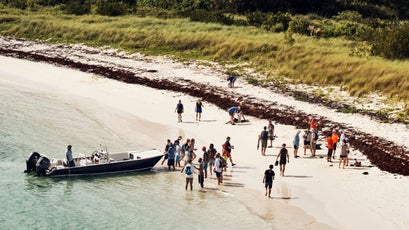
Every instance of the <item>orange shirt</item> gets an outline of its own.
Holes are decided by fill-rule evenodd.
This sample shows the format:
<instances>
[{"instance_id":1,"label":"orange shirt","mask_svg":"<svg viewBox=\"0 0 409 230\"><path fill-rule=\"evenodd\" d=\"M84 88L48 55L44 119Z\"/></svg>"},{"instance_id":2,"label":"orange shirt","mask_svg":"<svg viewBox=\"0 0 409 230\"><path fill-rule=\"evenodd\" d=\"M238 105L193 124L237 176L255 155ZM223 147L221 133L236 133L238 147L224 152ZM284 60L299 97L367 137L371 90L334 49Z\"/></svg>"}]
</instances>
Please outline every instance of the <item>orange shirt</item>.
<instances>
[{"instance_id":1,"label":"orange shirt","mask_svg":"<svg viewBox=\"0 0 409 230\"><path fill-rule=\"evenodd\" d=\"M337 143L339 139L339 137L337 133L333 132L331 137L333 141L333 143Z\"/></svg>"},{"instance_id":2,"label":"orange shirt","mask_svg":"<svg viewBox=\"0 0 409 230\"><path fill-rule=\"evenodd\" d=\"M317 128L318 124L318 121L315 119L311 118L310 121L310 128L313 129Z\"/></svg>"}]
</instances>

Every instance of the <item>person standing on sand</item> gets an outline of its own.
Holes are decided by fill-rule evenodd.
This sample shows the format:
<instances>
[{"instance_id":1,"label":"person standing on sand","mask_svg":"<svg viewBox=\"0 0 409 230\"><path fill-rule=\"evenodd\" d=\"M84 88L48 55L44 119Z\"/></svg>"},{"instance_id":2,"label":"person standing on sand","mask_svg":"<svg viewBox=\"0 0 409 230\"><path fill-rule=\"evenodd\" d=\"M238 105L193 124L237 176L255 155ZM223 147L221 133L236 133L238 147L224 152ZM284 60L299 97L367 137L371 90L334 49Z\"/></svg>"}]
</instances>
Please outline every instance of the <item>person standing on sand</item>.
<instances>
[{"instance_id":1,"label":"person standing on sand","mask_svg":"<svg viewBox=\"0 0 409 230\"><path fill-rule=\"evenodd\" d=\"M339 167L339 169L342 163L343 167L344 170L345 166L347 166L348 152L348 145L346 141L346 139L344 139L341 143L341 151L340 156Z\"/></svg>"},{"instance_id":2,"label":"person standing on sand","mask_svg":"<svg viewBox=\"0 0 409 230\"><path fill-rule=\"evenodd\" d=\"M335 129L333 129L331 137L333 141L333 159L335 159L337 144L338 140L339 142L339 137Z\"/></svg>"},{"instance_id":3,"label":"person standing on sand","mask_svg":"<svg viewBox=\"0 0 409 230\"><path fill-rule=\"evenodd\" d=\"M308 130L304 130L303 141L304 146L303 147L304 151L304 155L306 155L306 151L308 147L309 149L309 144L310 144L309 140L308 135L309 130L307 129Z\"/></svg>"},{"instance_id":4,"label":"person standing on sand","mask_svg":"<svg viewBox=\"0 0 409 230\"><path fill-rule=\"evenodd\" d=\"M180 99L177 105L176 104L175 112L177 112L178 116L178 122L182 122L182 113L184 112L184 108L182 103Z\"/></svg>"},{"instance_id":5,"label":"person standing on sand","mask_svg":"<svg viewBox=\"0 0 409 230\"><path fill-rule=\"evenodd\" d=\"M196 116L196 121L200 121L201 119L202 107L204 107L204 106L200 99L198 99L198 102L197 100L195 108Z\"/></svg>"},{"instance_id":6,"label":"person standing on sand","mask_svg":"<svg viewBox=\"0 0 409 230\"><path fill-rule=\"evenodd\" d=\"M326 142L327 140L327 146L328 150L327 157L327 162L332 162L333 145L333 143L332 134L328 134L327 138Z\"/></svg>"},{"instance_id":7,"label":"person standing on sand","mask_svg":"<svg viewBox=\"0 0 409 230\"><path fill-rule=\"evenodd\" d=\"M69 145L67 147L66 155L68 166L69 167L75 167L74 158L73 160L72 151L72 147L73 146Z\"/></svg>"},{"instance_id":8,"label":"person standing on sand","mask_svg":"<svg viewBox=\"0 0 409 230\"><path fill-rule=\"evenodd\" d=\"M271 191L275 174L273 170L273 165L269 165L269 169L266 170L264 174L263 181L263 182L265 185L266 193L265 191L265 196L271 197Z\"/></svg>"},{"instance_id":9,"label":"person standing on sand","mask_svg":"<svg viewBox=\"0 0 409 230\"><path fill-rule=\"evenodd\" d=\"M268 128L268 134L270 141L270 145L267 147L272 148L273 146L273 140L275 139L275 135L274 130L275 127L271 120L269 120L267 128Z\"/></svg>"},{"instance_id":10,"label":"person standing on sand","mask_svg":"<svg viewBox=\"0 0 409 230\"><path fill-rule=\"evenodd\" d=\"M226 139L226 142L222 145L223 149L222 151L222 155L229 159L233 167L234 166L237 164L234 164L232 159L231 152L233 148L234 150L234 145L233 147L230 143L230 138L229 135Z\"/></svg>"},{"instance_id":11,"label":"person standing on sand","mask_svg":"<svg viewBox=\"0 0 409 230\"><path fill-rule=\"evenodd\" d=\"M287 144L283 143L279 153L277 156L276 161L279 161L280 169L280 175L283 176L284 176L285 168L286 164L289 163L289 159L288 150L286 149L286 145Z\"/></svg>"},{"instance_id":12,"label":"person standing on sand","mask_svg":"<svg viewBox=\"0 0 409 230\"><path fill-rule=\"evenodd\" d=\"M318 137L318 135L314 129L311 129L310 134L310 145L311 157L315 157L316 153L316 144Z\"/></svg>"},{"instance_id":13,"label":"person standing on sand","mask_svg":"<svg viewBox=\"0 0 409 230\"><path fill-rule=\"evenodd\" d=\"M301 131L299 130L298 130L295 135L294 138L293 142L294 152L294 158L298 158L298 151L300 143L300 137L299 135Z\"/></svg>"},{"instance_id":14,"label":"person standing on sand","mask_svg":"<svg viewBox=\"0 0 409 230\"><path fill-rule=\"evenodd\" d=\"M235 107L231 107L228 109L229 117L230 115L230 120L227 122L225 123L227 124L231 123L229 124L235 125L235 123L234 118L235 114L239 114L239 117L238 122L242 121L240 116L241 110L240 106L233 106Z\"/></svg>"},{"instance_id":15,"label":"person standing on sand","mask_svg":"<svg viewBox=\"0 0 409 230\"><path fill-rule=\"evenodd\" d=\"M223 163L221 159L220 153L217 153L216 155L214 171L216 174L217 179L218 181L218 185L222 184L223 182Z\"/></svg>"},{"instance_id":16,"label":"person standing on sand","mask_svg":"<svg viewBox=\"0 0 409 230\"><path fill-rule=\"evenodd\" d=\"M316 118L312 116L309 121L310 129L312 130L317 129L319 124L317 118Z\"/></svg>"}]
</instances>

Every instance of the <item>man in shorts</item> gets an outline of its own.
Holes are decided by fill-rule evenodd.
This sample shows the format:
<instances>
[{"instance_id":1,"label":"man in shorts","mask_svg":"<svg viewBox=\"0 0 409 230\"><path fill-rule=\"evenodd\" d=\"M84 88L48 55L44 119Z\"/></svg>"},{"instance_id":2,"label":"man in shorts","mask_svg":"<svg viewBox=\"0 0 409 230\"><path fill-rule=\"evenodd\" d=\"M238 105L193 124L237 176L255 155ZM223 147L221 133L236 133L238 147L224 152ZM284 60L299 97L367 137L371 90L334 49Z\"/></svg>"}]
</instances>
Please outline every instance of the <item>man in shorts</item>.
<instances>
[{"instance_id":1,"label":"man in shorts","mask_svg":"<svg viewBox=\"0 0 409 230\"><path fill-rule=\"evenodd\" d=\"M265 196L271 197L271 191L274 178L275 174L273 170L273 165L269 165L269 169L266 170L264 174L263 181L263 182L265 185L266 193L265 191Z\"/></svg>"},{"instance_id":2,"label":"man in shorts","mask_svg":"<svg viewBox=\"0 0 409 230\"><path fill-rule=\"evenodd\" d=\"M261 142L261 155L264 156L265 156L269 134L267 130L267 128L265 125L264 128L262 132L260 133L259 138L259 142ZM258 149L259 145L259 143L257 146Z\"/></svg>"},{"instance_id":3,"label":"man in shorts","mask_svg":"<svg viewBox=\"0 0 409 230\"><path fill-rule=\"evenodd\" d=\"M221 159L220 153L217 153L216 155L214 171L216 174L217 179L218 181L218 185L222 184L223 182L223 163Z\"/></svg>"},{"instance_id":4,"label":"man in shorts","mask_svg":"<svg viewBox=\"0 0 409 230\"><path fill-rule=\"evenodd\" d=\"M274 130L275 127L271 120L270 119L267 127L268 129L268 134L270 141L270 145L267 147L272 148L273 146L273 140L275 139L275 135Z\"/></svg>"}]
</instances>

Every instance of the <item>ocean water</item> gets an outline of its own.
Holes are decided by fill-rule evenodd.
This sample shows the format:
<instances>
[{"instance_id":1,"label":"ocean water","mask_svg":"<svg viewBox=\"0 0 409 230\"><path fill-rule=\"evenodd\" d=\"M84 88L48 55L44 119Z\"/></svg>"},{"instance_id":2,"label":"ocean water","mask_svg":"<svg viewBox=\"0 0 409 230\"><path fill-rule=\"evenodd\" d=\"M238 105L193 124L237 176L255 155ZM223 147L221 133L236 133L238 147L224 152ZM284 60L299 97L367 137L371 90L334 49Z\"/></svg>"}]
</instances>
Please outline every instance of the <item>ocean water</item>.
<instances>
[{"instance_id":1,"label":"ocean water","mask_svg":"<svg viewBox=\"0 0 409 230\"><path fill-rule=\"evenodd\" d=\"M184 179L179 172L169 172L158 166L151 172L122 174L106 176L67 178L57 178L36 177L23 173L26 159L33 150L52 158L63 158L67 144L72 144L74 152L79 149L85 153L90 153L98 148L101 143L113 149L126 150L141 148L144 144L114 131L86 113L77 105L54 95L14 85L1 80L8 74L0 70L0 202L1 208L0 229L222 229L226 228L243 229L272 229L271 225L258 216L252 213L232 196L214 188L199 189L196 177L193 191L184 191Z\"/></svg>"}]
</instances>

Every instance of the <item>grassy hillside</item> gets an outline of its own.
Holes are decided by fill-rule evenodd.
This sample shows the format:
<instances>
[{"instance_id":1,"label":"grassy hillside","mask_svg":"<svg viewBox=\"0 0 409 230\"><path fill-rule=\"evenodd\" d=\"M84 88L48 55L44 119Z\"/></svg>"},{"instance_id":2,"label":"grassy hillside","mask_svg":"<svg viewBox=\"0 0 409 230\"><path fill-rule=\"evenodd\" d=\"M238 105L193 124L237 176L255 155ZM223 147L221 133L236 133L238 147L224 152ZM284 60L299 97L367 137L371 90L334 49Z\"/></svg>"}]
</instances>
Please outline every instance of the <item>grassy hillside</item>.
<instances>
[{"instance_id":1,"label":"grassy hillside","mask_svg":"<svg viewBox=\"0 0 409 230\"><path fill-rule=\"evenodd\" d=\"M12 9L0 6L0 34L6 36L21 37L31 39L41 39L53 42L78 43L84 43L93 46L107 45L132 52L136 51L156 55L171 55L180 59L200 59L232 64L244 63L241 67L251 67L264 74L262 78L251 78L252 82L271 81L283 83L302 83L322 86L335 85L340 86L351 94L358 96L373 92L385 95L394 100L402 101L406 103L409 99L409 61L390 61L375 57L360 57L350 55L354 47L354 42L337 38L329 39L319 39L306 36L267 32L256 27L229 26L191 21L187 19L160 19L152 17L140 17L133 15L114 17L92 15L76 16L64 14L57 9L46 9L35 12ZM409 115L409 107L399 115L402 120ZM237 72L246 75L238 67Z\"/></svg>"}]
</instances>

